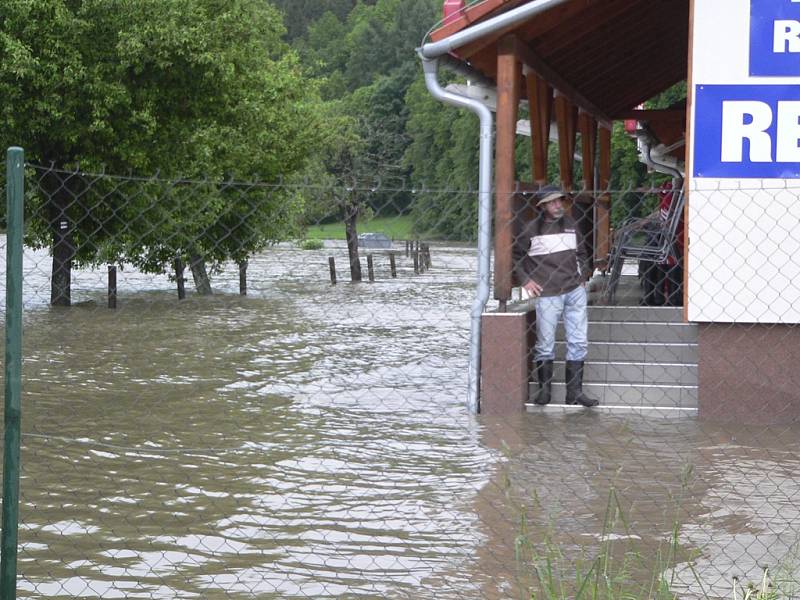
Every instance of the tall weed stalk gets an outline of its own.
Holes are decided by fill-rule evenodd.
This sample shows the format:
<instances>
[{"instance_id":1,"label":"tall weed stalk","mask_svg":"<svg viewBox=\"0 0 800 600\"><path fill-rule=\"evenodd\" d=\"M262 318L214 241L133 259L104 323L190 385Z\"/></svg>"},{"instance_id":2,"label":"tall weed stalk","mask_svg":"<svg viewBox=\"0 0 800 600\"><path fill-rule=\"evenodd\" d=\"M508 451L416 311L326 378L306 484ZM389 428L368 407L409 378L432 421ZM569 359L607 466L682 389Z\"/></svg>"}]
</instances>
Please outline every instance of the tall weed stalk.
<instances>
[{"instance_id":1,"label":"tall weed stalk","mask_svg":"<svg viewBox=\"0 0 800 600\"><path fill-rule=\"evenodd\" d=\"M552 524L548 524L542 538L538 543L534 542L525 507L517 503L515 508L519 517L519 526L515 546L516 558L526 576L528 589L527 598L535 600L676 600L677 596L671 592L672 576L668 580L664 574L673 571L679 549L680 522L678 513L691 479L692 470L689 466L682 475L680 493L676 501L676 509L669 539L658 547L653 561L648 561L638 552L627 549L625 540L634 539L616 488L612 485L609 490L600 537L600 546L591 557L582 556L570 570L565 568L566 559L563 551L556 542ZM634 580L633 571L652 573L649 578ZM533 507L540 511L544 510L537 495L533 495ZM506 477L507 498L514 503L510 493L511 481ZM614 534L621 530L622 535Z\"/></svg>"}]
</instances>

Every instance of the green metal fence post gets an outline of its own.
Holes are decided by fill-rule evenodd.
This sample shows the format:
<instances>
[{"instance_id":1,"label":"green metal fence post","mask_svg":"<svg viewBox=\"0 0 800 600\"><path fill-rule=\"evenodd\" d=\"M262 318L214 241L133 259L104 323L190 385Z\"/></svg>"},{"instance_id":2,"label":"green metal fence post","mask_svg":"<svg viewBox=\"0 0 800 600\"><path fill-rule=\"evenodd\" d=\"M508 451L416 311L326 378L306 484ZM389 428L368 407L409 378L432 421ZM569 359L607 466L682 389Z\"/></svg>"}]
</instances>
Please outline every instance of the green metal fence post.
<instances>
[{"instance_id":1,"label":"green metal fence post","mask_svg":"<svg viewBox=\"0 0 800 600\"><path fill-rule=\"evenodd\" d=\"M0 546L0 600L12 600L16 598L16 585L19 503L21 394L22 348L22 271L23 237L24 159L23 149L13 146L7 150L7 176L6 180L7 198L7 219L6 306L5 387L5 433L3 475L2 536Z\"/></svg>"}]
</instances>

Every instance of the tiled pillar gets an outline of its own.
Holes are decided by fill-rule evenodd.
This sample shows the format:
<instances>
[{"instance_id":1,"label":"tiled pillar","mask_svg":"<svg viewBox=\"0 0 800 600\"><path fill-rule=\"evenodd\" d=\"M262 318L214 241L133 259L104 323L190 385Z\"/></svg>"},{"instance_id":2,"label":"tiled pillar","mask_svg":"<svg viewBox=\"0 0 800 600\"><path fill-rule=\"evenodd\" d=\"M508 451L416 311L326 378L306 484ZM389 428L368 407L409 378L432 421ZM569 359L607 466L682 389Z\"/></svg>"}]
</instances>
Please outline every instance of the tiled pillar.
<instances>
[{"instance_id":1,"label":"tiled pillar","mask_svg":"<svg viewBox=\"0 0 800 600\"><path fill-rule=\"evenodd\" d=\"M733 324L700 324L698 338L699 418L703 420L748 425L787 424L800 421L800 326L785 325Z\"/></svg>"},{"instance_id":2,"label":"tiled pillar","mask_svg":"<svg viewBox=\"0 0 800 600\"><path fill-rule=\"evenodd\" d=\"M535 339L535 313L527 304L516 307L511 307L509 312L485 312L482 318L481 353L481 384L480 405L482 414L500 416L523 412L528 398L531 373L531 352Z\"/></svg>"}]
</instances>

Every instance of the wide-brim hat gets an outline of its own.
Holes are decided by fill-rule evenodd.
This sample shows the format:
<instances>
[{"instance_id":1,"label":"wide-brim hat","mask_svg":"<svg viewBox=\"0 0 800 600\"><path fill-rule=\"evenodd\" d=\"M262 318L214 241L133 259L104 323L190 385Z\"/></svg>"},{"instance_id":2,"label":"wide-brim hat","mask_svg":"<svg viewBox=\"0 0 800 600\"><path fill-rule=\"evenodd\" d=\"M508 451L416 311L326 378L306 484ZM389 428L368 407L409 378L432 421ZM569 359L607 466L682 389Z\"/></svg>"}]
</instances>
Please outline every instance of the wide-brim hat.
<instances>
[{"instance_id":1,"label":"wide-brim hat","mask_svg":"<svg viewBox=\"0 0 800 600\"><path fill-rule=\"evenodd\" d=\"M546 193L537 203L536 206L539 207L543 205L552 201L562 199L566 197L565 193L561 191L555 191Z\"/></svg>"}]
</instances>

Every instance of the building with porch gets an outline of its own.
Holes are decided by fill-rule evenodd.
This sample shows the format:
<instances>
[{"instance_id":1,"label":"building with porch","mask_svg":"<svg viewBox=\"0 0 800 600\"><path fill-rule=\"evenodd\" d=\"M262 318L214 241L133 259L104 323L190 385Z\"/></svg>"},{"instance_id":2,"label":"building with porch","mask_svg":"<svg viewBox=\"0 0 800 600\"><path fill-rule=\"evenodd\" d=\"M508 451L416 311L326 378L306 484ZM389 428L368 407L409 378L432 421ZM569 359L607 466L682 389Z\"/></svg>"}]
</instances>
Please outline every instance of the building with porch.
<instances>
[{"instance_id":1,"label":"building with porch","mask_svg":"<svg viewBox=\"0 0 800 600\"><path fill-rule=\"evenodd\" d=\"M672 173L684 192L682 243L685 249L683 308L665 312L595 306L596 331L607 331L594 341L606 345L595 384L609 393L604 405L696 411L703 419L761 423L794 421L800 418L800 394L795 366L800 356L800 183L800 1L791 0L484 0L466 5L458 0L445 0L445 17L420 50L430 92L443 102L474 111L481 118L481 163L478 297L473 308L470 386L470 407L486 414L517 412L529 407L534 312L532 303L512 302L514 240L521 220L533 212L524 192L546 184L549 141L557 139L559 180L564 191L576 192L573 210L587 224L585 238L595 269L608 274L615 244L611 224L611 134L614 121L640 122L650 137L642 147L644 160ZM684 107L645 111L640 105L684 79L689 93ZM531 181L521 181L515 170L517 137L525 128L530 132ZM436 77L441 66L465 75L467 88L441 88ZM670 343L683 350L659 360L647 361ZM575 178L575 152L582 157L581 177ZM626 344L634 355L611 355ZM488 255L494 258L491 286Z\"/></svg>"}]
</instances>

